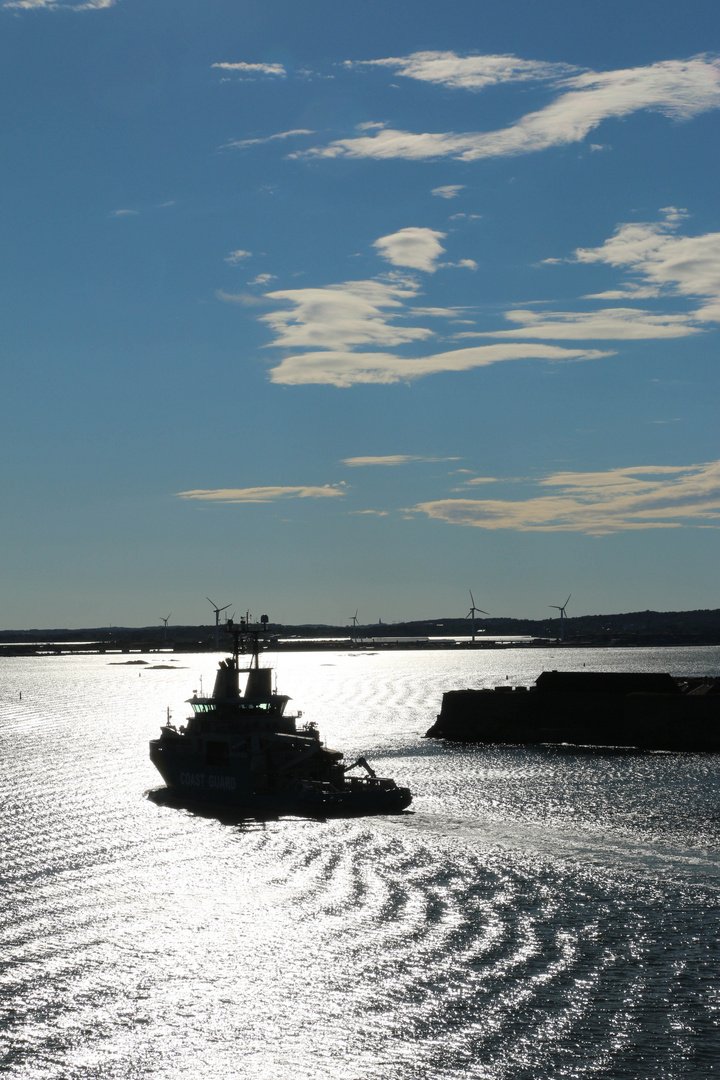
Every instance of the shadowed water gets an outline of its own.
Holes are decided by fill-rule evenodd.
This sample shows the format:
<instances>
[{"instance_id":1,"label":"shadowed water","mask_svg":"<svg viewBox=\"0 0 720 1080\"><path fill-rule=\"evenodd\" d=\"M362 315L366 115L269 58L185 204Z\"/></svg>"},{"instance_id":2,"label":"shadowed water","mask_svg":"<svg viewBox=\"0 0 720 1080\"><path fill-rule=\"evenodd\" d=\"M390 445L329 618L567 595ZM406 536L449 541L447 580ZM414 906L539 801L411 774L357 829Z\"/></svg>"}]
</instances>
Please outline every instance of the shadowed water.
<instances>
[{"instance_id":1,"label":"shadowed water","mask_svg":"<svg viewBox=\"0 0 720 1080\"><path fill-rule=\"evenodd\" d=\"M208 689L216 662L209 656L182 658L166 671L110 664L106 656L4 660L0 697L1 804L0 1029L4 1075L15 1078L343 1078L537 1080L563 1078L647 1080L715 1076L720 1058L717 921L720 890L720 761L713 755L581 751L547 747L454 747L422 739L447 688L530 683L545 667L665 670L688 674L720 674L720 650L510 651L499 652L281 655L279 687L348 759L360 753L416 793L411 812L391 817L323 821L294 818L232 822L153 803L143 795L159 783L146 754L169 705L178 722L201 673Z\"/></svg>"}]
</instances>

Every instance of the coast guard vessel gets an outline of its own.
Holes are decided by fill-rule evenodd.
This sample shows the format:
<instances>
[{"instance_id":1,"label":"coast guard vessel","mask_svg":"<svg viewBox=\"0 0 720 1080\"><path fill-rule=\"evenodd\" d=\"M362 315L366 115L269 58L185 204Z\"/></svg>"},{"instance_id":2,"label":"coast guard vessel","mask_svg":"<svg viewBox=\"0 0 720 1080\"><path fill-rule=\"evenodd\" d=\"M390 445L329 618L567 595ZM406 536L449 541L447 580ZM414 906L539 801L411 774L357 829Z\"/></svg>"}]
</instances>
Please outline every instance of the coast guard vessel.
<instances>
[{"instance_id":1,"label":"coast guard vessel","mask_svg":"<svg viewBox=\"0 0 720 1080\"><path fill-rule=\"evenodd\" d=\"M150 741L150 756L171 794L187 799L274 812L307 812L361 814L398 812L409 805L412 798L409 788L398 786L393 779L378 777L362 756L351 765L343 765L343 753L326 748L314 723L298 724L301 714L292 715L285 712L289 698L272 690L272 668L259 666L260 634L245 618L237 625L230 619L227 625L233 640L232 656L220 661L212 696L189 698L192 713L185 726L175 727L168 718L158 738ZM247 675L243 693L240 689L240 675ZM356 768L364 769L364 775L347 775ZM240 665L240 656L247 657L247 666Z\"/></svg>"}]
</instances>

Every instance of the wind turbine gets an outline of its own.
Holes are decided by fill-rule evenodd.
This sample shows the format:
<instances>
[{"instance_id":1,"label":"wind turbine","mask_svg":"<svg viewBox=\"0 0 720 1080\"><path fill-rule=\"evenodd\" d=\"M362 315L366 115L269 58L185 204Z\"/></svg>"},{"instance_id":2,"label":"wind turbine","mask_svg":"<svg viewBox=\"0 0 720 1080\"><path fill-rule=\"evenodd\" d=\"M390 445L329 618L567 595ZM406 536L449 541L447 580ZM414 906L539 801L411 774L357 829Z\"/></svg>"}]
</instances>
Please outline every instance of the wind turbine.
<instances>
[{"instance_id":1,"label":"wind turbine","mask_svg":"<svg viewBox=\"0 0 720 1080\"><path fill-rule=\"evenodd\" d=\"M229 603L222 607L218 607L207 595L206 598L211 604L215 612L215 647L216 651L219 650L219 616L222 611L226 610L232 605Z\"/></svg>"},{"instance_id":2,"label":"wind turbine","mask_svg":"<svg viewBox=\"0 0 720 1080\"><path fill-rule=\"evenodd\" d=\"M466 617L472 620L471 624L472 642L475 643L475 612L487 615L490 614L476 607L473 596L471 591L469 590L471 601L471 608Z\"/></svg>"},{"instance_id":3,"label":"wind turbine","mask_svg":"<svg viewBox=\"0 0 720 1080\"><path fill-rule=\"evenodd\" d=\"M353 625L353 631L351 636L353 640L356 635L356 629L358 620L357 615L358 617L358 609L356 609L354 616L350 617L350 621Z\"/></svg>"},{"instance_id":4,"label":"wind turbine","mask_svg":"<svg viewBox=\"0 0 720 1080\"><path fill-rule=\"evenodd\" d=\"M570 593L564 605L548 605L560 611L560 641L564 642L564 623L566 608L571 597Z\"/></svg>"},{"instance_id":5,"label":"wind turbine","mask_svg":"<svg viewBox=\"0 0 720 1080\"><path fill-rule=\"evenodd\" d=\"M166 643L167 633L167 629L169 618L171 617L171 613L166 617L159 617L160 621L164 624L164 629L163 642Z\"/></svg>"}]
</instances>

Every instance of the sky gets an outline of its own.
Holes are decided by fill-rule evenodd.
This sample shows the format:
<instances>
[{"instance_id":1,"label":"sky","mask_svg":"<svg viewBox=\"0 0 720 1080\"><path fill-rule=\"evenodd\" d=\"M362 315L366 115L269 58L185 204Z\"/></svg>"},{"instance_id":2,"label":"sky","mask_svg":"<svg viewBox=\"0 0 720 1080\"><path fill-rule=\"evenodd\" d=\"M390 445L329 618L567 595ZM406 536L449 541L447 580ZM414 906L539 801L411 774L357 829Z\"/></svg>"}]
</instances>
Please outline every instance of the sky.
<instances>
[{"instance_id":1,"label":"sky","mask_svg":"<svg viewBox=\"0 0 720 1080\"><path fill-rule=\"evenodd\" d=\"M211 623L213 602L287 623L369 623L466 615L470 597L493 617L551 618L570 593L567 615L720 607L720 468L718 358L720 311L720 16L715 2L651 0L445 0L298 0L14 0L0 6L2 172L0 192L3 387L0 629L79 627Z\"/></svg>"}]
</instances>

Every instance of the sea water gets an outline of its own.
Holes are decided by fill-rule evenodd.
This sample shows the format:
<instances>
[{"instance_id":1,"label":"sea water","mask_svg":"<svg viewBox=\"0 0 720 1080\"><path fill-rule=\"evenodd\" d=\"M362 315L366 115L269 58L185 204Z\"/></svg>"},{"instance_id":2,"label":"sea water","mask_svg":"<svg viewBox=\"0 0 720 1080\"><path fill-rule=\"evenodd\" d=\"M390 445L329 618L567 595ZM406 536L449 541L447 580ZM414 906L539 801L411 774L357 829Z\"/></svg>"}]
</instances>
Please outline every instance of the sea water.
<instances>
[{"instance_id":1,"label":"sea water","mask_svg":"<svg viewBox=\"0 0 720 1080\"><path fill-rule=\"evenodd\" d=\"M282 654L277 658L279 688L349 761L360 754L415 793L411 811L395 816L323 821L295 817L229 822L153 803L144 793L161 783L148 759L148 746L170 709L175 723L183 722L191 692L211 689L216 658L206 654L128 664L121 656L5 658L0 669L0 1071L9 1078L67 1080L144 1078L222 1080L456 1080L512 1080L704 1078L720 1074L718 903L720 896L720 756L544 747L462 747L423 739L449 688L529 684L544 669L669 671L678 674L720 674L720 649L546 650L508 648L488 651Z\"/></svg>"}]
</instances>

